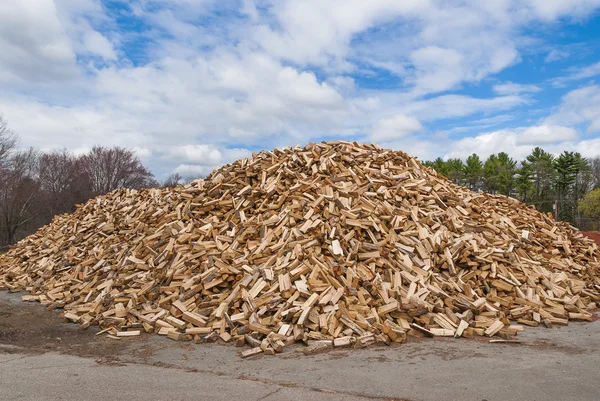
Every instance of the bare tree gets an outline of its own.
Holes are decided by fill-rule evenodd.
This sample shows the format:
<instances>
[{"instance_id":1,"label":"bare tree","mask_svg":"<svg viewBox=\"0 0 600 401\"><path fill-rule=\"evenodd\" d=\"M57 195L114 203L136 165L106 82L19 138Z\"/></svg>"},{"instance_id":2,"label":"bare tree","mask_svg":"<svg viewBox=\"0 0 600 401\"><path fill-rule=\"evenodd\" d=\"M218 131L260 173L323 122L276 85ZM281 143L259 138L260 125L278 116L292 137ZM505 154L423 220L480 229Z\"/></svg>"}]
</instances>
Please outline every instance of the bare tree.
<instances>
[{"instance_id":1,"label":"bare tree","mask_svg":"<svg viewBox=\"0 0 600 401\"><path fill-rule=\"evenodd\" d=\"M82 202L88 199L91 194L90 181L84 168L82 158L77 157L65 149L42 154L39 159L39 181L41 188L46 198L46 204L47 214L49 218L56 214L72 211L74 205Z\"/></svg>"},{"instance_id":2,"label":"bare tree","mask_svg":"<svg viewBox=\"0 0 600 401\"><path fill-rule=\"evenodd\" d=\"M28 225L33 224L33 220L41 213L40 196L40 186L37 178L38 158L38 152L32 148L28 150L11 153L7 162L7 166L0 175L0 246L14 243L21 231L27 232Z\"/></svg>"},{"instance_id":3,"label":"bare tree","mask_svg":"<svg viewBox=\"0 0 600 401\"><path fill-rule=\"evenodd\" d=\"M142 164L133 151L121 147L106 148L99 146L94 146L90 152L82 157L83 167L88 175L93 195L103 194L121 188L133 188L152 187L157 185L152 173L145 167Z\"/></svg>"},{"instance_id":4,"label":"bare tree","mask_svg":"<svg viewBox=\"0 0 600 401\"><path fill-rule=\"evenodd\" d=\"M596 156L595 158L591 159L590 160L591 172L593 179L593 188L600 188L600 156Z\"/></svg>"},{"instance_id":5,"label":"bare tree","mask_svg":"<svg viewBox=\"0 0 600 401\"><path fill-rule=\"evenodd\" d=\"M0 167L5 165L10 153L13 149L16 143L16 136L8 128L6 121L5 121L0 114Z\"/></svg>"},{"instance_id":6,"label":"bare tree","mask_svg":"<svg viewBox=\"0 0 600 401\"><path fill-rule=\"evenodd\" d=\"M164 188L175 187L181 184L183 180L183 177L178 173L173 173L160 185Z\"/></svg>"}]
</instances>

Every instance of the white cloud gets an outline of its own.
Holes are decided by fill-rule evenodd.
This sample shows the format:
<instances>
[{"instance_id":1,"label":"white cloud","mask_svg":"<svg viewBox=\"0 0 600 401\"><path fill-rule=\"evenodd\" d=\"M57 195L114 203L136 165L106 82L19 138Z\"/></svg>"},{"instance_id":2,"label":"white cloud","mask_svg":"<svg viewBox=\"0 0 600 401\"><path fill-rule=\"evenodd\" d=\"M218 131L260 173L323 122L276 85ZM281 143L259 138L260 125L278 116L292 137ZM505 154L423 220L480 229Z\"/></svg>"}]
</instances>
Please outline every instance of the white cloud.
<instances>
[{"instance_id":1,"label":"white cloud","mask_svg":"<svg viewBox=\"0 0 600 401\"><path fill-rule=\"evenodd\" d=\"M24 145L45 148L90 148L96 144L114 145L131 148L151 142L152 135L151 130L152 122L144 122L127 116L127 112L100 107L96 108L86 105L76 105L71 107L53 106L24 97L8 97L0 95L0 109L4 112L10 126L19 136L21 141Z\"/></svg>"},{"instance_id":2,"label":"white cloud","mask_svg":"<svg viewBox=\"0 0 600 401\"><path fill-rule=\"evenodd\" d=\"M503 96L492 98L477 98L460 95L444 95L425 100L415 101L411 102L401 109L404 114L413 115L421 121L460 117L481 112L494 112L507 110L519 105L525 104L527 100L517 95Z\"/></svg>"},{"instance_id":3,"label":"white cloud","mask_svg":"<svg viewBox=\"0 0 600 401\"><path fill-rule=\"evenodd\" d=\"M570 53L566 51L558 49L552 49L547 55L544 60L546 63L550 63L556 61L564 59L570 56Z\"/></svg>"},{"instance_id":4,"label":"white cloud","mask_svg":"<svg viewBox=\"0 0 600 401\"><path fill-rule=\"evenodd\" d=\"M132 149L139 158L143 160L145 159L149 159L153 154L152 150L147 147L143 147L137 146L132 148Z\"/></svg>"},{"instance_id":5,"label":"white cloud","mask_svg":"<svg viewBox=\"0 0 600 401\"><path fill-rule=\"evenodd\" d=\"M576 140L578 137L577 131L573 128L553 125L542 125L538 126L533 126L526 129L518 136L516 144L519 145L531 145L535 146L552 143L561 142L567 142Z\"/></svg>"},{"instance_id":6,"label":"white cloud","mask_svg":"<svg viewBox=\"0 0 600 401\"><path fill-rule=\"evenodd\" d=\"M465 158L473 153L477 153L480 157L485 158L492 154L504 151L509 153L518 157L523 157L527 152L523 146L517 147L517 134L509 130L501 130L482 134L472 137L467 137L459 140L451 144L449 151L445 154L445 158ZM528 145L527 149L531 149Z\"/></svg>"},{"instance_id":7,"label":"white cloud","mask_svg":"<svg viewBox=\"0 0 600 401\"><path fill-rule=\"evenodd\" d=\"M196 163L200 165L212 165L219 164L222 159L222 155L220 151L209 145L185 145L183 146L177 146L170 149L166 152L166 157L171 159L178 160L183 159L183 160Z\"/></svg>"},{"instance_id":8,"label":"white cloud","mask_svg":"<svg viewBox=\"0 0 600 401\"><path fill-rule=\"evenodd\" d=\"M451 49L446 49L435 46L424 47L412 52L410 58L416 71L414 81L416 87L425 93L438 92L444 91L450 89L459 83L464 79L463 66L464 61L463 57L457 50Z\"/></svg>"},{"instance_id":9,"label":"white cloud","mask_svg":"<svg viewBox=\"0 0 600 401\"><path fill-rule=\"evenodd\" d=\"M555 78L551 80L552 84L556 87L563 87L571 81L575 81L580 80L591 78L600 75L600 62L583 67L573 67L569 69L569 73L567 75Z\"/></svg>"},{"instance_id":10,"label":"white cloud","mask_svg":"<svg viewBox=\"0 0 600 401\"><path fill-rule=\"evenodd\" d=\"M392 117L383 119L377 122L373 127L370 137L371 141L386 141L405 137L411 134L422 130L423 128L419 121L415 118L400 114Z\"/></svg>"},{"instance_id":11,"label":"white cloud","mask_svg":"<svg viewBox=\"0 0 600 401\"><path fill-rule=\"evenodd\" d=\"M528 0L523 3L528 3L533 13L538 17L544 20L548 21L565 16L582 17L587 17L591 8L600 6L600 0L571 0L567 1L561 0Z\"/></svg>"},{"instance_id":12,"label":"white cloud","mask_svg":"<svg viewBox=\"0 0 600 401\"><path fill-rule=\"evenodd\" d=\"M575 69L572 74L567 78L575 80L590 78L595 76L600 75L600 62L584 67Z\"/></svg>"},{"instance_id":13,"label":"white cloud","mask_svg":"<svg viewBox=\"0 0 600 401\"><path fill-rule=\"evenodd\" d=\"M501 114L491 117L483 118L471 121L469 123L471 127L484 128L514 120L515 116L511 114Z\"/></svg>"},{"instance_id":14,"label":"white cloud","mask_svg":"<svg viewBox=\"0 0 600 401\"><path fill-rule=\"evenodd\" d=\"M173 169L172 173L177 173L181 175L185 179L204 177L212 171L211 169L204 166L189 164L181 164L174 169Z\"/></svg>"},{"instance_id":15,"label":"white cloud","mask_svg":"<svg viewBox=\"0 0 600 401\"><path fill-rule=\"evenodd\" d=\"M493 88L494 92L501 95L508 95L524 93L531 92L537 92L541 91L541 88L535 85L530 85L518 84L511 82L506 82L506 83L494 85Z\"/></svg>"},{"instance_id":16,"label":"white cloud","mask_svg":"<svg viewBox=\"0 0 600 401\"><path fill-rule=\"evenodd\" d=\"M30 0L6 2L0 8L0 59L0 81L18 80L22 82L44 82L56 80L65 80L78 74L75 63L75 55L70 42L58 17L57 10L53 1L45 0Z\"/></svg>"},{"instance_id":17,"label":"white cloud","mask_svg":"<svg viewBox=\"0 0 600 401\"><path fill-rule=\"evenodd\" d=\"M562 103L558 111L545 119L545 122L551 124L570 124L568 125L582 124L586 125L586 131L589 133L595 133L600 132L600 86L596 85L591 85L568 92L562 99Z\"/></svg>"},{"instance_id":18,"label":"white cloud","mask_svg":"<svg viewBox=\"0 0 600 401\"><path fill-rule=\"evenodd\" d=\"M445 154L444 158L459 158L466 159L470 154L475 153L479 155L482 159L486 159L489 155L504 152L519 160L524 158L531 150L532 146L517 146L518 136L515 132L508 130L501 130L461 139L451 144L449 151Z\"/></svg>"},{"instance_id":19,"label":"white cloud","mask_svg":"<svg viewBox=\"0 0 600 401\"><path fill-rule=\"evenodd\" d=\"M384 23L403 15L418 15L427 11L429 7L426 3L419 0L393 1L387 0L378 0L367 2L360 0L334 1L306 0L282 2L273 1L269 10L280 28L275 30L271 24L259 24L253 31L252 38L263 47L268 54L303 65L309 64L318 65L332 65L342 69L350 66L344 60L350 51L350 42L353 36L374 25Z\"/></svg>"},{"instance_id":20,"label":"white cloud","mask_svg":"<svg viewBox=\"0 0 600 401\"><path fill-rule=\"evenodd\" d=\"M445 149L448 142L447 138L444 136L433 135L432 137L426 139L415 137L416 136L386 141L378 143L381 147L403 151L417 158L422 161L433 160L443 154L439 153L441 149Z\"/></svg>"},{"instance_id":21,"label":"white cloud","mask_svg":"<svg viewBox=\"0 0 600 401\"><path fill-rule=\"evenodd\" d=\"M338 75L339 76L334 76L329 79L328 83L339 92L342 93L351 94L356 88L355 80L351 77Z\"/></svg>"},{"instance_id":22,"label":"white cloud","mask_svg":"<svg viewBox=\"0 0 600 401\"><path fill-rule=\"evenodd\" d=\"M520 160L530 153L533 147L539 146L552 153L558 154L565 150L580 152L585 157L594 157L600 155L600 138L591 138L579 140L579 135L573 125L582 124L589 124L587 131L592 132L600 131L600 86L590 86L574 90L563 97L561 106L556 113L549 116L542 120L541 124L533 126L499 130L469 137L463 138L450 144L450 148L445 156L464 158L474 152L483 157L503 151Z\"/></svg>"},{"instance_id":23,"label":"white cloud","mask_svg":"<svg viewBox=\"0 0 600 401\"><path fill-rule=\"evenodd\" d=\"M354 60L401 75L406 74L406 82L414 85L416 94L444 91L454 87L462 81L479 81L489 74L498 72L518 59L515 40L510 31L512 27L511 5L507 2L484 2L472 4L446 3L413 0L409 1L377 0L366 2L359 0L323 2L319 0L307 0L295 2L272 2L269 15L275 20L267 19L268 23L257 25L251 38L256 42L270 55L301 65L315 65L329 70L346 72L355 70ZM377 32L364 34L370 28L388 24L398 20L404 22L397 36L381 29L387 35L382 37ZM354 43L356 35L361 38Z\"/></svg>"},{"instance_id":24,"label":"white cloud","mask_svg":"<svg viewBox=\"0 0 600 401\"><path fill-rule=\"evenodd\" d=\"M116 60L117 56L113 46L111 42L101 34L96 31L89 31L84 34L83 39L83 45L87 51L91 54L97 55L107 60Z\"/></svg>"},{"instance_id":25,"label":"white cloud","mask_svg":"<svg viewBox=\"0 0 600 401\"><path fill-rule=\"evenodd\" d=\"M298 1L244 0L241 4L227 1L201 0L132 1L133 17L151 28L140 32L123 30L100 0L23 0L0 7L0 48L8 50L0 52L0 108L24 144L45 148L88 149L96 143L131 147L157 171L178 171L187 175L206 174L215 166L249 154L245 148L270 148L338 136L373 139L424 155L442 152L441 139L428 137L437 121L475 115L478 126L461 121L461 125L482 128L508 121L502 113L533 101L526 93L540 90L537 86L508 82L494 86L497 97L480 98L463 94L440 93L494 82L490 76L520 60L521 27L559 18L581 17L595 7L597 1L526 1L524 7L516 0L477 2L398 1L394 0ZM572 92L554 116L538 123L528 134L536 143L557 135L571 138L573 133L563 126L586 123L590 132L600 129L595 89L585 93ZM149 46L136 49L143 52L139 60L129 60L126 43L149 42ZM393 83L364 88L364 77L375 80L379 73ZM496 134L473 141L474 147L490 142L503 147ZM514 146L523 146L523 130L512 132ZM592 77L594 66L574 73ZM239 7L240 15L215 11Z\"/></svg>"},{"instance_id":26,"label":"white cloud","mask_svg":"<svg viewBox=\"0 0 600 401\"><path fill-rule=\"evenodd\" d=\"M593 138L591 139L586 139L572 145L571 151L575 151L581 153L583 157L591 158L598 157L600 152L600 138ZM558 148L557 152L565 149Z\"/></svg>"},{"instance_id":27,"label":"white cloud","mask_svg":"<svg viewBox=\"0 0 600 401\"><path fill-rule=\"evenodd\" d=\"M204 145L190 145L176 146L169 149L164 153L164 157L167 159L175 160L179 162L193 163L195 165L206 167L216 166L234 161L234 160L249 156L251 152L246 149L222 149L220 150L211 145L202 144Z\"/></svg>"},{"instance_id":28,"label":"white cloud","mask_svg":"<svg viewBox=\"0 0 600 401\"><path fill-rule=\"evenodd\" d=\"M577 131L571 127L553 126L547 126L543 125L500 130L464 138L451 143L445 158L459 157L463 159L476 152L480 157L485 158L492 154L505 152L517 160L522 160L531 152L534 147L538 146L556 155L565 150L580 152L585 157L591 157L598 156L599 150L600 138L577 142L578 136Z\"/></svg>"}]
</instances>

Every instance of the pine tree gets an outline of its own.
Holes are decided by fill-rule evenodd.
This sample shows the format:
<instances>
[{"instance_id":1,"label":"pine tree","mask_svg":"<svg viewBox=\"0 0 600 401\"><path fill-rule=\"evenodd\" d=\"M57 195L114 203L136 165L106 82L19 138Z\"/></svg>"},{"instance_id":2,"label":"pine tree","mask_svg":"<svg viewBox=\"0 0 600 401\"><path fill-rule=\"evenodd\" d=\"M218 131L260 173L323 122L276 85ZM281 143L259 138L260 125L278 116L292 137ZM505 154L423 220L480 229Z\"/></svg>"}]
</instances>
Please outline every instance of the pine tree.
<instances>
[{"instance_id":1,"label":"pine tree","mask_svg":"<svg viewBox=\"0 0 600 401\"><path fill-rule=\"evenodd\" d=\"M545 212L552 211L555 185L555 171L553 166L554 156L538 147L536 147L526 158L525 162L531 165L533 185L533 194L530 202L535 205L538 210Z\"/></svg>"},{"instance_id":2,"label":"pine tree","mask_svg":"<svg viewBox=\"0 0 600 401\"><path fill-rule=\"evenodd\" d=\"M498 154L499 167L498 174L498 188L499 192L507 196L511 196L514 190L516 169L516 161L509 157L508 153L502 152Z\"/></svg>"},{"instance_id":3,"label":"pine tree","mask_svg":"<svg viewBox=\"0 0 600 401\"><path fill-rule=\"evenodd\" d=\"M445 163L447 171L447 177L451 180L456 184L460 185L464 184L464 170L465 166L461 159L457 158L448 159Z\"/></svg>"},{"instance_id":4,"label":"pine tree","mask_svg":"<svg viewBox=\"0 0 600 401\"><path fill-rule=\"evenodd\" d=\"M535 190L533 180L533 169L531 164L527 161L523 161L518 171L517 176L515 181L516 189L518 195L520 200L526 203L530 203L534 195Z\"/></svg>"},{"instance_id":5,"label":"pine tree","mask_svg":"<svg viewBox=\"0 0 600 401\"><path fill-rule=\"evenodd\" d=\"M468 187L472 190L477 190L481 189L482 182L483 178L483 164L477 154L474 153L466 159L466 163L464 167L465 180Z\"/></svg>"}]
</instances>

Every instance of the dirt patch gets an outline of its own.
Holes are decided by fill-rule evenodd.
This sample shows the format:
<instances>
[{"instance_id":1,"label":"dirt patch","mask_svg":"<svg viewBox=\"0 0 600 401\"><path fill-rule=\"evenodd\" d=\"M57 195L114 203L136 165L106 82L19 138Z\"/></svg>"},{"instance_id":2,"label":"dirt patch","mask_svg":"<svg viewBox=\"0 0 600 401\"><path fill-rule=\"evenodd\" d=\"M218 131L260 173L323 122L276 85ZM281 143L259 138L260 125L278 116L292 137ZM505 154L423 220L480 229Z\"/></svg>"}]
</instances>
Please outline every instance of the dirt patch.
<instances>
[{"instance_id":1,"label":"dirt patch","mask_svg":"<svg viewBox=\"0 0 600 401\"><path fill-rule=\"evenodd\" d=\"M113 360L131 344L135 342L145 341L144 337L133 339L112 340L103 336L96 336L97 328L91 327L82 331L78 326L67 322L60 318L59 311L51 311L37 303L29 303L21 302L19 294L7 294L1 291L0 308L0 344L6 346L2 348L2 352L35 353L54 352L65 353L79 356L100 358L104 360Z\"/></svg>"},{"instance_id":2,"label":"dirt patch","mask_svg":"<svg viewBox=\"0 0 600 401\"><path fill-rule=\"evenodd\" d=\"M600 232L582 232L583 235L595 241L600 245Z\"/></svg>"}]
</instances>

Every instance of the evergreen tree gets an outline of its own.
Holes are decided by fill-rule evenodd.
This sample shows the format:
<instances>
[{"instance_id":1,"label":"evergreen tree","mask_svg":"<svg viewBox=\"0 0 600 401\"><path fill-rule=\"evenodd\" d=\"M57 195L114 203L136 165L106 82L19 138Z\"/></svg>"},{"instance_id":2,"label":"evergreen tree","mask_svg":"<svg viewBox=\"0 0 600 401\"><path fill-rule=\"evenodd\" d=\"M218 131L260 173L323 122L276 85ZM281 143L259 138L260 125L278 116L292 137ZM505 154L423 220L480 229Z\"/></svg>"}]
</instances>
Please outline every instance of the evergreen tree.
<instances>
[{"instance_id":1,"label":"evergreen tree","mask_svg":"<svg viewBox=\"0 0 600 401\"><path fill-rule=\"evenodd\" d=\"M523 161L518 171L515 181L516 190L520 200L526 203L530 203L534 195L535 190L533 180L533 168L531 164L527 161Z\"/></svg>"},{"instance_id":2,"label":"evergreen tree","mask_svg":"<svg viewBox=\"0 0 600 401\"><path fill-rule=\"evenodd\" d=\"M516 169L516 162L504 152L502 152L497 155L493 154L487 159L484 165L484 180L486 191L493 193L501 193L510 197L514 189Z\"/></svg>"},{"instance_id":3,"label":"evergreen tree","mask_svg":"<svg viewBox=\"0 0 600 401\"><path fill-rule=\"evenodd\" d=\"M502 152L498 154L499 167L498 174L498 191L502 194L510 197L514 190L516 169L516 161L509 157L508 153Z\"/></svg>"},{"instance_id":4,"label":"evergreen tree","mask_svg":"<svg viewBox=\"0 0 600 401\"><path fill-rule=\"evenodd\" d=\"M533 193L530 202L535 205L537 209L543 212L548 212L553 210L553 202L555 183L554 157L537 146L526 158L525 162L531 165L533 185Z\"/></svg>"},{"instance_id":5,"label":"evergreen tree","mask_svg":"<svg viewBox=\"0 0 600 401\"><path fill-rule=\"evenodd\" d=\"M445 162L447 174L447 177L451 180L456 184L461 185L464 183L464 170L465 166L462 160L458 158L452 158Z\"/></svg>"},{"instance_id":6,"label":"evergreen tree","mask_svg":"<svg viewBox=\"0 0 600 401\"><path fill-rule=\"evenodd\" d=\"M566 151L556 157L537 146L525 159L518 164L505 152L490 155L483 163L478 154L471 154L464 163L460 158L452 158L445 161L439 157L433 161L428 161L423 164L432 168L458 185L465 185L475 191L483 190L487 192L515 196L525 203L532 204L541 212L551 212L556 201L558 205L558 218L575 224L578 216L578 202L590 191L599 185L600 158L588 160L578 153Z\"/></svg>"},{"instance_id":7,"label":"evergreen tree","mask_svg":"<svg viewBox=\"0 0 600 401\"><path fill-rule=\"evenodd\" d=\"M491 154L485 162L483 168L484 188L486 192L492 193L496 193L498 190L498 172L500 167L500 163L497 156L495 154Z\"/></svg>"},{"instance_id":8,"label":"evergreen tree","mask_svg":"<svg viewBox=\"0 0 600 401\"><path fill-rule=\"evenodd\" d=\"M483 178L484 170L483 164L477 154L474 153L466 159L466 163L464 167L464 171L465 181L468 187L472 190L477 190L481 189L482 182Z\"/></svg>"},{"instance_id":9,"label":"evergreen tree","mask_svg":"<svg viewBox=\"0 0 600 401\"><path fill-rule=\"evenodd\" d=\"M439 173L447 177L448 177L448 167L445 161L439 157L438 158L434 160L431 166L433 168Z\"/></svg>"},{"instance_id":10,"label":"evergreen tree","mask_svg":"<svg viewBox=\"0 0 600 401\"><path fill-rule=\"evenodd\" d=\"M558 205L559 206L558 217L561 220L565 220L570 222L574 222L574 208L572 202L572 195L580 168L580 162L574 152L565 151L559 155L554 162L554 167L557 175L556 184L555 184L557 193Z\"/></svg>"}]
</instances>

